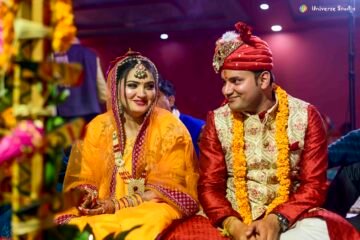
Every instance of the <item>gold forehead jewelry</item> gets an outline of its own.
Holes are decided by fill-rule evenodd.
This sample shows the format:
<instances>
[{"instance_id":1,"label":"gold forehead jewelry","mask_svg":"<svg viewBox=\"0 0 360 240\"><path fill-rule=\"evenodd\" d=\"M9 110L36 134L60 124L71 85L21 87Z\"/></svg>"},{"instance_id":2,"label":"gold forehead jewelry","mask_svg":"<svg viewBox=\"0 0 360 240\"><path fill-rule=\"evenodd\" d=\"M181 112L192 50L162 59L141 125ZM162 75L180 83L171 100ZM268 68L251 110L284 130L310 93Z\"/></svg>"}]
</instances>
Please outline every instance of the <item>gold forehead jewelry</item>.
<instances>
[{"instance_id":1,"label":"gold forehead jewelry","mask_svg":"<svg viewBox=\"0 0 360 240\"><path fill-rule=\"evenodd\" d=\"M235 41L228 41L230 42L226 42L218 43L218 46L213 58L213 67L216 73L219 73L220 69L224 63L225 59L240 46L241 46L243 42Z\"/></svg>"},{"instance_id":2,"label":"gold forehead jewelry","mask_svg":"<svg viewBox=\"0 0 360 240\"><path fill-rule=\"evenodd\" d=\"M143 79L147 77L146 67L139 61L138 62L135 66L135 72L134 76L139 79Z\"/></svg>"}]
</instances>

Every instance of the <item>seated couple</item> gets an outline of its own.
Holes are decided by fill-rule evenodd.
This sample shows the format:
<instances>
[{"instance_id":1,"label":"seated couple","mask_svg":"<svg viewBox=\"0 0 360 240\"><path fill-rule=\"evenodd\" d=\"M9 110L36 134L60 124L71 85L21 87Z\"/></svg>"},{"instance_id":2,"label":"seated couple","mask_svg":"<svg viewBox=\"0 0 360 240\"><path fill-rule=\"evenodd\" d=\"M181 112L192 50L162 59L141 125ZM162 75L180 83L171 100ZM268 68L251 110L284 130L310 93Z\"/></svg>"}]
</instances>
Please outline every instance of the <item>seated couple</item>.
<instances>
[{"instance_id":1,"label":"seated couple","mask_svg":"<svg viewBox=\"0 0 360 240\"><path fill-rule=\"evenodd\" d=\"M272 54L266 42L251 34L250 28L242 23L237 23L235 31L226 33L217 43L213 64L216 72L220 72L224 83L222 91L227 101L221 107L209 113L201 138L199 168L190 135L179 119L169 112L155 107L159 94L157 69L150 60L136 52L130 52L112 62L107 75L109 90L108 111L89 123L84 139L73 147L64 183L65 205L70 207L56 217L56 222L74 224L82 228L88 223L93 229L96 239L101 239L111 233L127 230L137 225L142 225L130 233L126 239L279 239L359 239L359 233L340 216L320 208L326 195L327 146L325 133L320 116L314 106L293 97L273 83L272 66ZM200 204L205 214L197 214ZM223 229L221 233L216 227Z\"/></svg>"}]
</instances>

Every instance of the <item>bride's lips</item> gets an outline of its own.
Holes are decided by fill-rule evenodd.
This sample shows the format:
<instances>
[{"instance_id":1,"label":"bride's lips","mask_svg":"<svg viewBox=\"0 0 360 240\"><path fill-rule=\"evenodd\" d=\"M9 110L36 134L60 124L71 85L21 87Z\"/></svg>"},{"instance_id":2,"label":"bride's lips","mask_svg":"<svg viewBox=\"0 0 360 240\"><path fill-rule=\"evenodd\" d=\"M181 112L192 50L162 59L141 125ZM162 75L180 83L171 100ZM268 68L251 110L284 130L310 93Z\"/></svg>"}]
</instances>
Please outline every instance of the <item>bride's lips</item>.
<instances>
[{"instance_id":1,"label":"bride's lips","mask_svg":"<svg viewBox=\"0 0 360 240\"><path fill-rule=\"evenodd\" d=\"M147 102L146 101L138 100L134 100L135 103L139 106L145 106Z\"/></svg>"}]
</instances>

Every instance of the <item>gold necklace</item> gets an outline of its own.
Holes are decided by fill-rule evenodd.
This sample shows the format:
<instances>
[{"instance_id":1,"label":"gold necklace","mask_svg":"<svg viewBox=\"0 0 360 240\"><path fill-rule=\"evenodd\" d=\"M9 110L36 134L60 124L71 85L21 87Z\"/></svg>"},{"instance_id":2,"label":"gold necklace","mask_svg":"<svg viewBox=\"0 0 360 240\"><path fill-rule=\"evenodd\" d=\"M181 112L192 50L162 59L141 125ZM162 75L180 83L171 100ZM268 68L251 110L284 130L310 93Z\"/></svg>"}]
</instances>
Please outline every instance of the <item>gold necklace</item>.
<instances>
[{"instance_id":1,"label":"gold necklace","mask_svg":"<svg viewBox=\"0 0 360 240\"><path fill-rule=\"evenodd\" d=\"M136 193L141 195L144 193L145 189L145 180L144 176L143 176L139 178L134 178L125 167L125 162L122 155L116 131L114 131L113 134L113 149L114 153L115 165L118 169L119 174L120 176L127 185L128 183L128 194L131 195Z\"/></svg>"}]
</instances>

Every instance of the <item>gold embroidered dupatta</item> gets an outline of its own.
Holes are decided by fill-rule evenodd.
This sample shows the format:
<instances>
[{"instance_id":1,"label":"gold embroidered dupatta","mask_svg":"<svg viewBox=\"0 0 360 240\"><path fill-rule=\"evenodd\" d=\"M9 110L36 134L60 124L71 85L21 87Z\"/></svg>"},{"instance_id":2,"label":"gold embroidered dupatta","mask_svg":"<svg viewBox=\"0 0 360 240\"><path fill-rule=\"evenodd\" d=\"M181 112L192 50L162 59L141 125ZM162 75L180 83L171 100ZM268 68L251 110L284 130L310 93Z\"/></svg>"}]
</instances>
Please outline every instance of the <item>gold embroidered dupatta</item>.
<instances>
[{"instance_id":1,"label":"gold embroidered dupatta","mask_svg":"<svg viewBox=\"0 0 360 240\"><path fill-rule=\"evenodd\" d=\"M143 148L139 154L142 165L138 169L145 169L146 175L145 179L146 183L146 189L150 189L157 192L162 196L162 200L168 203L177 209L184 215L190 215L196 212L198 207L196 187L198 178L196 158L190 136L184 125L170 113L165 110L155 108L149 122L148 130L145 138ZM83 185L87 185L97 190L99 194L99 198L120 197L116 192L119 192L117 186L122 179L117 177L118 173L114 172L115 166L112 145L112 134L115 129L111 111L97 117L88 125L86 134L84 140L80 142L73 148L65 178L64 185L64 192L68 192L73 188ZM127 153L125 161L128 170L132 171L131 160ZM122 194L127 194L127 190L121 190Z\"/></svg>"},{"instance_id":2,"label":"gold embroidered dupatta","mask_svg":"<svg viewBox=\"0 0 360 240\"><path fill-rule=\"evenodd\" d=\"M150 189L159 194L162 203L152 202L146 202L136 207L121 209L114 214L108 214L92 216L80 216L74 206L63 213L57 218L57 222L75 224L82 228L89 222L97 238L101 239L111 232L119 232L137 225L144 225L139 229L134 231L129 239L153 239L175 219L191 215L197 212L198 208L196 187L198 177L196 157L190 136L183 124L168 111L155 108L149 124L149 130L146 135L141 156L144 163L146 189ZM72 188L86 185L98 191L100 200L112 197L120 198L127 194L127 185L121 178L118 173L113 174L115 168L111 137L115 128L110 111L95 118L89 125L84 140L80 142L73 148L64 182L64 191L70 193ZM132 152L127 146L124 153L125 165L128 171L132 171ZM64 196L69 204L69 194Z\"/></svg>"},{"instance_id":3,"label":"gold embroidered dupatta","mask_svg":"<svg viewBox=\"0 0 360 240\"><path fill-rule=\"evenodd\" d=\"M121 116L121 108L119 104L117 70L124 62L133 59L151 62L137 53L130 53L118 59L112 64L107 78L110 93L107 106L109 110L104 114L100 115L88 124L85 138L76 144L72 150L64 182L64 192L71 193L71 189L84 186L97 190L99 199L120 198L128 194L126 184L119 175L117 166L115 164L113 145L113 132L117 133L126 168L135 179L145 174L145 188L156 192L160 197L161 204L152 201L143 203L136 207L121 209L114 214L79 217L77 210L73 207L57 218L57 223L66 223L70 221L82 227L88 222L92 226L97 237L104 237L106 233L123 230L123 226L133 226L140 223L145 226L140 229L154 229L142 232L143 236L155 236L175 219L184 216L189 216L197 212L198 208L197 195L197 181L198 177L197 162L190 136L185 126L174 116L166 110L155 108L153 103L146 115L132 149L125 151L126 139ZM65 194L65 205L74 206L69 199L70 194ZM136 239L142 239L139 234ZM156 72L155 81L158 81Z\"/></svg>"}]
</instances>

